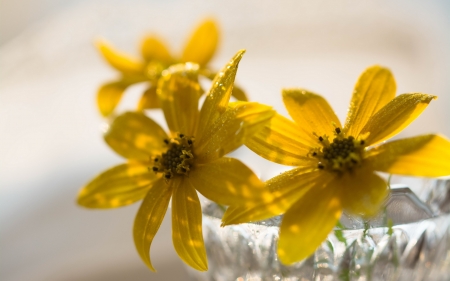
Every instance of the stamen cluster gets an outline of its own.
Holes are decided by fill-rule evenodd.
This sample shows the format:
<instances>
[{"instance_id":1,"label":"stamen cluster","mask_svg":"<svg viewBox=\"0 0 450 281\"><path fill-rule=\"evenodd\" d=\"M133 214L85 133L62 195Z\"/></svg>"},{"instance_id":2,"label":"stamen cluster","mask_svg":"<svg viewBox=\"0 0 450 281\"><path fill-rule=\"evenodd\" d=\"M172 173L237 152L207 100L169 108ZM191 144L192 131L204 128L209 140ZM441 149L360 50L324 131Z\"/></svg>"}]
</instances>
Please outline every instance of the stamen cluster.
<instances>
[{"instance_id":1,"label":"stamen cluster","mask_svg":"<svg viewBox=\"0 0 450 281\"><path fill-rule=\"evenodd\" d=\"M194 157L191 150L194 140L192 137L187 137L183 134L179 134L177 138L170 139L165 139L164 141L168 148L166 152L154 158L153 160L154 166L153 164L152 170L156 173L163 173L166 180L172 179L175 175L188 175L192 164L192 161Z\"/></svg>"},{"instance_id":2,"label":"stamen cluster","mask_svg":"<svg viewBox=\"0 0 450 281\"><path fill-rule=\"evenodd\" d=\"M335 128L335 136L331 143L327 136L318 136L318 141L322 144L322 148L317 148L312 151L311 155L319 160L318 167L320 169L326 169L332 171L339 172L350 171L361 164L365 140L358 140L351 136L345 137L339 128Z\"/></svg>"}]
</instances>

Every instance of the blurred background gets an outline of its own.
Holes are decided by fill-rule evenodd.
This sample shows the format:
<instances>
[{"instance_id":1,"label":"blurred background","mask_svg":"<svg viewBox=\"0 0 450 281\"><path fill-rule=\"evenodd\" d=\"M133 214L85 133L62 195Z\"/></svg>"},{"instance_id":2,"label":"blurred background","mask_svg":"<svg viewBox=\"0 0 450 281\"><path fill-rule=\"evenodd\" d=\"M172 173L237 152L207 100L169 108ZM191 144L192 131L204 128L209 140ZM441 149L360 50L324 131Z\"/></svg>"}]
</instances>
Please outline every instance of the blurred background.
<instances>
[{"instance_id":1,"label":"blurred background","mask_svg":"<svg viewBox=\"0 0 450 281\"><path fill-rule=\"evenodd\" d=\"M271 104L281 113L286 115L279 91L284 87L302 87L324 95L333 106L340 117L344 119L354 85L361 72L370 65L379 64L389 67L396 77L398 93L423 92L439 96L419 118L399 136L404 137L421 133L440 132L450 137L450 2L401 0L391 1L338 1L334 0L292 1L229 0L225 1L141 0L0 0L0 279L4 281L51 280L188 280L182 264L174 252L171 240L170 210L152 246L151 255L158 273L151 273L139 259L132 240L132 224L139 204L114 210L94 211L77 207L75 200L78 190L96 174L123 161L104 144L101 135L102 121L95 104L96 91L100 84L115 77L116 73L104 62L93 45L93 40L102 36L122 50L137 55L141 38L148 33L158 33L171 47L172 52L179 53L193 28L205 17L216 17L222 32L220 50L211 64L217 70L239 49L246 48L247 52L240 65L236 80L253 100ZM279 172L278 168L242 149L233 155L240 157L265 179ZM130 89L118 110L134 108L142 88L137 86Z\"/></svg>"}]
</instances>

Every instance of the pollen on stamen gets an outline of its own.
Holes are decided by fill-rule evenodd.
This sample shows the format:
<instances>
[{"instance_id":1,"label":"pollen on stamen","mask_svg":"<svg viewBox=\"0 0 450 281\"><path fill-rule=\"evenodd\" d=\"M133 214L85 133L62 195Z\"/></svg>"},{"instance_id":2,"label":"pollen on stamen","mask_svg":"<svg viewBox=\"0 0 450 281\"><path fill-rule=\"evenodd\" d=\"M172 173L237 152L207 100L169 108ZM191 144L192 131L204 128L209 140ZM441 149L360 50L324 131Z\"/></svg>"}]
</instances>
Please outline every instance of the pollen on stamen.
<instances>
[{"instance_id":1,"label":"pollen on stamen","mask_svg":"<svg viewBox=\"0 0 450 281\"><path fill-rule=\"evenodd\" d=\"M364 148L364 139L359 139L357 140L352 136L345 137L342 131L339 127L335 127L335 139L334 137L331 143L326 135L320 136L316 135L321 143L322 147L320 148L314 148L309 155L318 159L318 169L324 169L340 173L347 171L351 171L356 167L361 166L362 155Z\"/></svg>"},{"instance_id":2,"label":"pollen on stamen","mask_svg":"<svg viewBox=\"0 0 450 281\"><path fill-rule=\"evenodd\" d=\"M193 161L194 157L190 148L194 142L193 138L180 133L177 137L170 139L165 139L163 140L168 147L166 151L160 155L153 157L153 167L149 168L156 173L162 173L164 178L168 181L176 176L183 175L188 175Z\"/></svg>"}]
</instances>

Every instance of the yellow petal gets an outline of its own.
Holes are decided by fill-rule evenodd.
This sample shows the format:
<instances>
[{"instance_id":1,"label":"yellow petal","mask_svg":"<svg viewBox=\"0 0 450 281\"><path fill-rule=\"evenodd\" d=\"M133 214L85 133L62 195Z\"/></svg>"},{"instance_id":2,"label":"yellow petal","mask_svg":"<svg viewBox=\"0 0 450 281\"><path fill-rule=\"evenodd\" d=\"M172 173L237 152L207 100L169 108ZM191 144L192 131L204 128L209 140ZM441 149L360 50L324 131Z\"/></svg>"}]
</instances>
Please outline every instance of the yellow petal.
<instances>
[{"instance_id":1,"label":"yellow petal","mask_svg":"<svg viewBox=\"0 0 450 281\"><path fill-rule=\"evenodd\" d=\"M191 185L188 180L184 179L179 185L174 188L172 203L172 236L175 249L181 259L190 266L199 271L206 271L208 268L207 263L206 252L202 234L202 215L200 202L195 189Z\"/></svg>"},{"instance_id":2,"label":"yellow petal","mask_svg":"<svg viewBox=\"0 0 450 281\"><path fill-rule=\"evenodd\" d=\"M369 151L370 156L366 161L370 161L374 169L388 173L412 176L435 177L450 175L450 141L444 137L439 135L424 135L390 142L389 142Z\"/></svg>"},{"instance_id":3,"label":"yellow petal","mask_svg":"<svg viewBox=\"0 0 450 281\"><path fill-rule=\"evenodd\" d=\"M369 217L377 214L382 204L388 193L387 185L385 181L374 173L369 167L363 167L354 170L352 174L348 173L345 174L333 183L331 188L335 188L341 191L341 200L344 209L353 214Z\"/></svg>"},{"instance_id":4,"label":"yellow petal","mask_svg":"<svg viewBox=\"0 0 450 281\"><path fill-rule=\"evenodd\" d=\"M147 166L142 163L136 162L131 162L129 163L116 166L100 174L80 190L78 197L78 204L88 208L115 208L131 204L139 200L143 199L145 195L151 186L158 178L154 173L149 171Z\"/></svg>"},{"instance_id":5,"label":"yellow petal","mask_svg":"<svg viewBox=\"0 0 450 281\"><path fill-rule=\"evenodd\" d=\"M133 58L129 56L119 52L116 50L106 42L102 40L96 41L97 49L99 49L103 56L110 65L121 72L125 74L132 75L141 75L144 68L144 64L137 59Z\"/></svg>"},{"instance_id":6,"label":"yellow petal","mask_svg":"<svg viewBox=\"0 0 450 281\"><path fill-rule=\"evenodd\" d=\"M137 109L140 111L145 109L149 109L160 108L159 100L156 92L157 88L153 86L150 86L144 93L139 101Z\"/></svg>"},{"instance_id":7,"label":"yellow petal","mask_svg":"<svg viewBox=\"0 0 450 281\"><path fill-rule=\"evenodd\" d=\"M234 56L222 70L222 71L217 74L212 83L212 85L201 108L198 131L199 135L219 118L220 115L224 113L227 109L233 86L239 62L246 50L241 50Z\"/></svg>"},{"instance_id":8,"label":"yellow petal","mask_svg":"<svg viewBox=\"0 0 450 281\"><path fill-rule=\"evenodd\" d=\"M303 167L291 170L273 178L266 182L266 186L272 193L273 199L267 202L262 201L256 202L249 202L244 205L234 205L229 207L222 218L222 225L236 224L240 223L257 221L267 219L271 217L280 215L284 213L307 192L313 187L321 186L333 179L334 175L330 174L325 171L320 171L313 167Z\"/></svg>"},{"instance_id":9,"label":"yellow petal","mask_svg":"<svg viewBox=\"0 0 450 281\"><path fill-rule=\"evenodd\" d=\"M216 24L213 20L206 20L195 30L184 49L182 56L182 62L193 62L198 64L203 67L206 66L214 54L216 50L218 43L219 37L219 33L218 28Z\"/></svg>"},{"instance_id":10,"label":"yellow petal","mask_svg":"<svg viewBox=\"0 0 450 281\"><path fill-rule=\"evenodd\" d=\"M215 123L203 131L202 135L198 135L198 139L194 145L194 154L197 159L196 163L207 163L213 161L234 150L241 146L247 138L251 136L259 130L265 125L275 113L271 107L253 102L234 102L229 104L229 109L217 119Z\"/></svg>"},{"instance_id":11,"label":"yellow petal","mask_svg":"<svg viewBox=\"0 0 450 281\"><path fill-rule=\"evenodd\" d=\"M257 200L266 196L270 196L269 192L265 192L264 184L258 178L246 165L236 159L224 157L211 163L196 166L190 171L189 180L193 187L199 191L205 197L219 204L225 205L242 204L253 200Z\"/></svg>"},{"instance_id":12,"label":"yellow petal","mask_svg":"<svg viewBox=\"0 0 450 281\"><path fill-rule=\"evenodd\" d=\"M372 66L365 70L359 78L354 90L347 118L345 124L345 131L348 136L358 136L362 129L370 118L385 105L395 97L396 85L394 78L390 70L379 66Z\"/></svg>"},{"instance_id":13,"label":"yellow petal","mask_svg":"<svg viewBox=\"0 0 450 281\"><path fill-rule=\"evenodd\" d=\"M428 105L436 97L431 95L416 93L418 94L403 94L398 96L377 112L367 123L361 131L361 135L369 133L369 135L366 140L366 145L372 145L383 141L392 137L401 131L417 118Z\"/></svg>"},{"instance_id":14,"label":"yellow petal","mask_svg":"<svg viewBox=\"0 0 450 281\"><path fill-rule=\"evenodd\" d=\"M147 36L143 41L141 47L141 53L145 60L150 61L155 61L159 62L163 64L171 64L173 60L168 49L162 41L156 37L152 36Z\"/></svg>"},{"instance_id":15,"label":"yellow petal","mask_svg":"<svg viewBox=\"0 0 450 281\"><path fill-rule=\"evenodd\" d=\"M159 125L152 120L141 113L135 112L126 112L116 118L104 136L105 140L112 149L122 156L129 159L135 159L145 161L149 161L150 157L158 154L167 148L163 140L167 138L167 135Z\"/></svg>"},{"instance_id":16,"label":"yellow petal","mask_svg":"<svg viewBox=\"0 0 450 281\"><path fill-rule=\"evenodd\" d=\"M278 114L275 114L268 123L267 123L250 138L245 143L245 145L257 154L266 159L281 164L293 166L302 166L309 165L313 159L307 156L311 149L316 144L306 141L310 138L304 135L303 132L298 125L286 118Z\"/></svg>"},{"instance_id":17,"label":"yellow petal","mask_svg":"<svg viewBox=\"0 0 450 281\"><path fill-rule=\"evenodd\" d=\"M337 127L341 127L339 120L326 100L321 96L302 89L285 89L282 94L284 103L290 115L299 126L301 129L304 136L310 136L306 141L313 142L319 142L313 134L313 132L320 136L327 135L332 136L335 129L333 122Z\"/></svg>"},{"instance_id":18,"label":"yellow petal","mask_svg":"<svg viewBox=\"0 0 450 281\"><path fill-rule=\"evenodd\" d=\"M244 91L239 87L235 85L234 85L233 89L232 94L233 97L240 101L248 101L248 99Z\"/></svg>"},{"instance_id":19,"label":"yellow petal","mask_svg":"<svg viewBox=\"0 0 450 281\"><path fill-rule=\"evenodd\" d=\"M100 111L103 116L109 116L114 110L120 101L122 97L123 93L130 84L123 81L117 81L115 82L107 83L100 88L97 94L97 103Z\"/></svg>"},{"instance_id":20,"label":"yellow petal","mask_svg":"<svg viewBox=\"0 0 450 281\"><path fill-rule=\"evenodd\" d=\"M198 80L198 65L189 63L185 64L179 64L171 67L167 70L163 72L163 75L159 81L157 94L169 128L174 133L182 133L191 136L195 133L199 115L198 106L198 100L201 94L201 89Z\"/></svg>"},{"instance_id":21,"label":"yellow petal","mask_svg":"<svg viewBox=\"0 0 450 281\"><path fill-rule=\"evenodd\" d=\"M338 191L329 185L324 188L318 187L312 188L291 207L284 215L280 228L280 233L278 245L278 257L283 264L289 265L302 260L310 256L320 245L327 237L341 216L342 208L338 195Z\"/></svg>"},{"instance_id":22,"label":"yellow petal","mask_svg":"<svg viewBox=\"0 0 450 281\"><path fill-rule=\"evenodd\" d=\"M141 205L135 219L133 233L135 246L141 258L148 267L153 271L155 271L150 259L150 254L149 252L152 241L156 234L162 222L168 206L173 189L172 185L173 181L166 184L164 180L159 179L148 192Z\"/></svg>"}]
</instances>

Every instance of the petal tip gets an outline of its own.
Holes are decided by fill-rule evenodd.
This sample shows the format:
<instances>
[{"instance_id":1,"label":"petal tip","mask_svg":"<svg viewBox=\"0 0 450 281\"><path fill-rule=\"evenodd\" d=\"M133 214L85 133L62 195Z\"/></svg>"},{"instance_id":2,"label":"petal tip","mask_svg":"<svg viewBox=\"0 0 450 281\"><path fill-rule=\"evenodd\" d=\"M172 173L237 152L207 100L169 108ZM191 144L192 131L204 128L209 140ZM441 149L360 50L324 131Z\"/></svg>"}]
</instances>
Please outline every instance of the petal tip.
<instances>
[{"instance_id":1,"label":"petal tip","mask_svg":"<svg viewBox=\"0 0 450 281\"><path fill-rule=\"evenodd\" d=\"M109 44L106 39L102 38L104 37L98 37L100 38L96 38L93 43L97 48L101 49L101 48L109 45Z\"/></svg>"},{"instance_id":2,"label":"petal tip","mask_svg":"<svg viewBox=\"0 0 450 281\"><path fill-rule=\"evenodd\" d=\"M205 18L204 18L202 22L200 24L201 27L203 25L208 26L217 30L218 32L218 23L214 17L210 16Z\"/></svg>"},{"instance_id":3,"label":"petal tip","mask_svg":"<svg viewBox=\"0 0 450 281\"><path fill-rule=\"evenodd\" d=\"M242 49L238 51L233 58L233 60L232 61L236 63L237 63L241 60L243 56L246 52L246 49Z\"/></svg>"}]
</instances>

